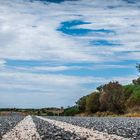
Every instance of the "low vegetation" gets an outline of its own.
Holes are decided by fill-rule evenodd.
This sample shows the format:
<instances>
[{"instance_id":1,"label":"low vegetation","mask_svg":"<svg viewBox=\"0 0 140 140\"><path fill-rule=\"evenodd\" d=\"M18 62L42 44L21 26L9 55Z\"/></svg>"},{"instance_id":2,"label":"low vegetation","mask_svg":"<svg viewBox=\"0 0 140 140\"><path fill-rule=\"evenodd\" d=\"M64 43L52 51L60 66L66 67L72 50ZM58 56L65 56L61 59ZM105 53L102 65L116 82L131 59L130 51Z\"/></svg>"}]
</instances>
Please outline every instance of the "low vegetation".
<instances>
[{"instance_id":1,"label":"low vegetation","mask_svg":"<svg viewBox=\"0 0 140 140\"><path fill-rule=\"evenodd\" d=\"M77 101L75 106L67 109L67 113L70 109L70 112L74 112L72 114L73 116L75 111L75 115L79 113L79 115L81 114L99 116L107 116L109 115L114 116L118 115L133 116L140 116L140 77L137 77L139 78L133 80L132 83L131 83L127 85L122 85L117 81L112 81L106 84L97 87L96 91L95 91L90 94L86 96L82 97ZM137 68L140 73L140 65L137 65ZM76 108L76 112L75 110Z\"/></svg>"}]
</instances>

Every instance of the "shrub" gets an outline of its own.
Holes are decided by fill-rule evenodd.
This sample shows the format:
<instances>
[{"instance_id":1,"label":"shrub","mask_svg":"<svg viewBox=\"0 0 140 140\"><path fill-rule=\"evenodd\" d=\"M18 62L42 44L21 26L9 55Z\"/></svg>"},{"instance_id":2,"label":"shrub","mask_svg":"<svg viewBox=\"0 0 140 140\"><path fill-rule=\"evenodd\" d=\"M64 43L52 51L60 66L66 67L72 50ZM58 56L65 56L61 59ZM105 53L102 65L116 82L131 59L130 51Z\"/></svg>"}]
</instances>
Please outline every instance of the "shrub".
<instances>
[{"instance_id":1,"label":"shrub","mask_svg":"<svg viewBox=\"0 0 140 140\"><path fill-rule=\"evenodd\" d=\"M94 113L98 111L100 107L99 96L100 96L98 92L93 92L93 93L89 95L86 99L86 111L90 113Z\"/></svg>"},{"instance_id":2,"label":"shrub","mask_svg":"<svg viewBox=\"0 0 140 140\"><path fill-rule=\"evenodd\" d=\"M107 111L113 112L122 113L124 109L124 90L122 85L120 85L117 81L115 82L109 82L109 83L104 85L102 88L100 99L101 109L103 111L109 110Z\"/></svg>"},{"instance_id":3,"label":"shrub","mask_svg":"<svg viewBox=\"0 0 140 140\"><path fill-rule=\"evenodd\" d=\"M71 107L70 107L64 110L64 116L73 116L79 113L79 109L75 106Z\"/></svg>"},{"instance_id":4,"label":"shrub","mask_svg":"<svg viewBox=\"0 0 140 140\"><path fill-rule=\"evenodd\" d=\"M83 97L79 99L76 103L78 108L80 112L84 112L86 108L86 100L87 96L83 96Z\"/></svg>"}]
</instances>

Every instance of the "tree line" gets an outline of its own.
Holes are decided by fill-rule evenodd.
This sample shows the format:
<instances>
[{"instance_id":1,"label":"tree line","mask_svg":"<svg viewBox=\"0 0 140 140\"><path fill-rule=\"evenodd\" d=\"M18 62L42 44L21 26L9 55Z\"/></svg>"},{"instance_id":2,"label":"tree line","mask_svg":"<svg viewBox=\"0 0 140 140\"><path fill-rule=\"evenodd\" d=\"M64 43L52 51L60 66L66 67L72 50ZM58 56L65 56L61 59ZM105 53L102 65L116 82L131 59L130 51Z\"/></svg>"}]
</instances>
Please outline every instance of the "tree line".
<instances>
[{"instance_id":1,"label":"tree line","mask_svg":"<svg viewBox=\"0 0 140 140\"><path fill-rule=\"evenodd\" d=\"M117 81L112 81L106 84L100 86L95 89L97 90L88 95L82 97L77 101L75 106L65 109L65 115L73 115L81 113L88 113L90 114L100 112L111 112L117 114L123 114L133 112L140 112L140 77L137 77L139 78L133 80L132 83L131 83L127 85L122 85ZM140 64L139 64L136 66L139 72L140 72Z\"/></svg>"}]
</instances>

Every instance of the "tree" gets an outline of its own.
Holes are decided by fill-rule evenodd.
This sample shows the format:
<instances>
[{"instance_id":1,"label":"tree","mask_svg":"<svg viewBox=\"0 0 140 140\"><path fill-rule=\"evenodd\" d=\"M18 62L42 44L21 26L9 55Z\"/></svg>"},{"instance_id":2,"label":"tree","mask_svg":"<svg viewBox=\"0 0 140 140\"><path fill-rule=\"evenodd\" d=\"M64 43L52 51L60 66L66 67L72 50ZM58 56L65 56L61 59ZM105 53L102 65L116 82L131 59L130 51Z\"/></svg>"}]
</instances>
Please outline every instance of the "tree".
<instances>
[{"instance_id":1,"label":"tree","mask_svg":"<svg viewBox=\"0 0 140 140\"><path fill-rule=\"evenodd\" d=\"M140 86L135 86L135 88L134 88L132 93L130 97L129 98L126 103L128 108L132 108L135 107L140 106Z\"/></svg>"},{"instance_id":2,"label":"tree","mask_svg":"<svg viewBox=\"0 0 140 140\"><path fill-rule=\"evenodd\" d=\"M86 100L87 96L83 96L83 97L79 99L76 103L80 112L84 112L86 108Z\"/></svg>"},{"instance_id":3,"label":"tree","mask_svg":"<svg viewBox=\"0 0 140 140\"><path fill-rule=\"evenodd\" d=\"M99 92L102 92L103 88L103 85L100 86L96 88Z\"/></svg>"},{"instance_id":4,"label":"tree","mask_svg":"<svg viewBox=\"0 0 140 140\"><path fill-rule=\"evenodd\" d=\"M135 79L132 81L134 85L140 85L140 77L136 78L138 79Z\"/></svg>"},{"instance_id":5,"label":"tree","mask_svg":"<svg viewBox=\"0 0 140 140\"><path fill-rule=\"evenodd\" d=\"M132 94L135 88L135 86L136 85L131 84L123 86L124 90L124 96L125 102L128 98L129 100L129 98Z\"/></svg>"},{"instance_id":6,"label":"tree","mask_svg":"<svg viewBox=\"0 0 140 140\"><path fill-rule=\"evenodd\" d=\"M108 111L122 113L124 109L124 98L123 94L124 96L123 92L124 92L123 86L116 81L117 82L112 81L114 82L108 82L110 83L106 84L102 87L100 99L98 100L100 100L101 108L102 111Z\"/></svg>"},{"instance_id":7,"label":"tree","mask_svg":"<svg viewBox=\"0 0 140 140\"><path fill-rule=\"evenodd\" d=\"M73 116L79 113L79 109L75 106L67 108L64 110L64 115L67 116Z\"/></svg>"},{"instance_id":8,"label":"tree","mask_svg":"<svg viewBox=\"0 0 140 140\"><path fill-rule=\"evenodd\" d=\"M89 95L86 99L86 111L89 113L94 113L98 111L99 111L100 105L99 98L100 94L97 92L93 92L93 93Z\"/></svg>"},{"instance_id":9,"label":"tree","mask_svg":"<svg viewBox=\"0 0 140 140\"><path fill-rule=\"evenodd\" d=\"M108 110L108 106L110 98L110 94L106 93L107 92L102 92L100 98L99 97L100 105L100 110L103 111L107 111Z\"/></svg>"}]
</instances>

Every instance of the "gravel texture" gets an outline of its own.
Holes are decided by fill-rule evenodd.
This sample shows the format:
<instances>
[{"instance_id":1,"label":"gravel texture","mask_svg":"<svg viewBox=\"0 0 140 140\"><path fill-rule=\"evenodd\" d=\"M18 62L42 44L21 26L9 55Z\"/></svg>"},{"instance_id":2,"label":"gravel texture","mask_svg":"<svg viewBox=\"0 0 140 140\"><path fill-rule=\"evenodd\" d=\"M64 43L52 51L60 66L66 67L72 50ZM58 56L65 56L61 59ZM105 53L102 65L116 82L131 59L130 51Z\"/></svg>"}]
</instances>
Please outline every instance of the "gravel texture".
<instances>
[{"instance_id":1,"label":"gravel texture","mask_svg":"<svg viewBox=\"0 0 140 140\"><path fill-rule=\"evenodd\" d=\"M109 134L115 134L121 136L125 138L129 138L133 140L140 140L140 118L134 118L116 117L117 118L113 117L47 117L47 118L65 122L75 125L91 129L92 130L97 130L101 132L107 132Z\"/></svg>"},{"instance_id":2,"label":"gravel texture","mask_svg":"<svg viewBox=\"0 0 140 140\"><path fill-rule=\"evenodd\" d=\"M57 126L53 125L53 124L48 122L35 117L32 117L34 122L36 125L36 127L39 133L41 138L43 139L41 140L86 140L86 138L83 138L77 135L73 132L70 132L66 131L63 129Z\"/></svg>"},{"instance_id":3,"label":"gravel texture","mask_svg":"<svg viewBox=\"0 0 140 140\"><path fill-rule=\"evenodd\" d=\"M140 140L140 118L136 118L114 117L41 117L29 116L25 117L20 115L13 114L15 115L0 117L0 140L53 140L123 140L127 139L134 140Z\"/></svg>"},{"instance_id":4,"label":"gravel texture","mask_svg":"<svg viewBox=\"0 0 140 140\"><path fill-rule=\"evenodd\" d=\"M1 136L5 134L12 129L13 127L17 125L17 123L21 121L24 117L23 116L14 114L15 115L7 116L0 117L0 139L3 137Z\"/></svg>"},{"instance_id":5,"label":"gravel texture","mask_svg":"<svg viewBox=\"0 0 140 140\"><path fill-rule=\"evenodd\" d=\"M21 121L9 132L2 136L2 140L41 140L40 135L38 133L36 129L36 127L31 117L32 116L28 116L26 117Z\"/></svg>"},{"instance_id":6,"label":"gravel texture","mask_svg":"<svg viewBox=\"0 0 140 140\"><path fill-rule=\"evenodd\" d=\"M73 132L81 137L85 137L86 139L87 140L127 140L129 139L125 138L115 135L112 135L105 133L94 130L89 129L87 128L81 127L67 123L65 122L53 120L42 117L37 117L39 118L48 122L49 122L49 123L61 128L65 131Z\"/></svg>"}]
</instances>

